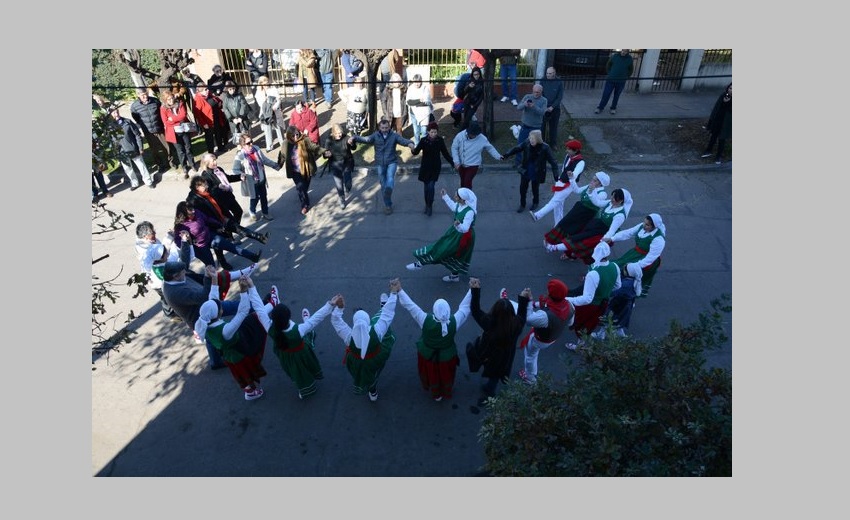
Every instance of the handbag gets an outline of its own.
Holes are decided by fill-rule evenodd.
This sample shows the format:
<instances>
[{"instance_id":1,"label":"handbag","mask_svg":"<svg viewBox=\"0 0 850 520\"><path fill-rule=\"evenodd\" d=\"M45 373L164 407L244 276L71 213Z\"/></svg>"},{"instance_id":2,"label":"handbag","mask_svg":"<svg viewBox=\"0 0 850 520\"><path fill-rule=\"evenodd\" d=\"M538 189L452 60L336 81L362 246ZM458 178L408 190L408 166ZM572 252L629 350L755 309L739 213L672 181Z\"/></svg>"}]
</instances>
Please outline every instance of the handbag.
<instances>
[{"instance_id":1,"label":"handbag","mask_svg":"<svg viewBox=\"0 0 850 520\"><path fill-rule=\"evenodd\" d=\"M180 134L185 133L194 133L198 131L197 126L194 122L188 121L175 126L175 132Z\"/></svg>"},{"instance_id":2,"label":"handbag","mask_svg":"<svg viewBox=\"0 0 850 520\"><path fill-rule=\"evenodd\" d=\"M480 335L472 342L468 342L466 345L466 353L469 369L472 374L478 372L483 365L483 360L480 354Z\"/></svg>"}]
</instances>

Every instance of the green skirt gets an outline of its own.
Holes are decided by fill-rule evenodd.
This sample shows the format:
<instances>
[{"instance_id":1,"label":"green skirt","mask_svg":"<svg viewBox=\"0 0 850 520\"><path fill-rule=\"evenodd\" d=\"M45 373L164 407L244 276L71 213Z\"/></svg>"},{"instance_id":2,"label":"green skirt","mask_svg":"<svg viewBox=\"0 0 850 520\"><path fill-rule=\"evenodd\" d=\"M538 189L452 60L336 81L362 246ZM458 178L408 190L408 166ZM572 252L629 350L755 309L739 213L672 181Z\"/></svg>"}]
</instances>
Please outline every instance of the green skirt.
<instances>
[{"instance_id":1,"label":"green skirt","mask_svg":"<svg viewBox=\"0 0 850 520\"><path fill-rule=\"evenodd\" d=\"M441 264L450 270L452 274L468 274L469 267L473 252L475 241L474 227L465 233L459 233L452 225L435 243L415 250L413 254L417 261L424 265L433 264Z\"/></svg>"}]
</instances>

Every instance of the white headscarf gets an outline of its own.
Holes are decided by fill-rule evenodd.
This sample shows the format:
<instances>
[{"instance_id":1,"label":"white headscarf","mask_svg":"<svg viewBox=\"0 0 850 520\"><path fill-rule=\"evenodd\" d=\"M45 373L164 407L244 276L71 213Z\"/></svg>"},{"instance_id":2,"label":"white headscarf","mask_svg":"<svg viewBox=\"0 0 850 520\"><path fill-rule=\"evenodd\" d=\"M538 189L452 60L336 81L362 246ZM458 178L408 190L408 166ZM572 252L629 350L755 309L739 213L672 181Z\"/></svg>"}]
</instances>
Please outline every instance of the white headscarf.
<instances>
[{"instance_id":1,"label":"white headscarf","mask_svg":"<svg viewBox=\"0 0 850 520\"><path fill-rule=\"evenodd\" d=\"M595 177L598 179L602 186L603 187L607 187L610 183L610 177L607 173L603 171L600 171L595 173Z\"/></svg>"},{"instance_id":2,"label":"white headscarf","mask_svg":"<svg viewBox=\"0 0 850 520\"><path fill-rule=\"evenodd\" d=\"M626 264L626 268L628 275L634 278L634 282L635 296L640 296L642 292L642 270L636 262Z\"/></svg>"},{"instance_id":3,"label":"white headscarf","mask_svg":"<svg viewBox=\"0 0 850 520\"><path fill-rule=\"evenodd\" d=\"M611 252L610 247L606 242L600 241L594 249L592 253L592 257L596 264L605 258L609 257Z\"/></svg>"},{"instance_id":4,"label":"white headscarf","mask_svg":"<svg viewBox=\"0 0 850 520\"><path fill-rule=\"evenodd\" d=\"M365 356L369 345L370 327L370 317L366 311L358 310L353 317L352 338L356 347L360 349L361 353L361 359Z\"/></svg>"},{"instance_id":5,"label":"white headscarf","mask_svg":"<svg viewBox=\"0 0 850 520\"><path fill-rule=\"evenodd\" d=\"M200 308L199 316L194 325L194 330L200 338L205 338L206 331L210 322L214 321L218 318L219 310L218 304L213 300L207 300Z\"/></svg>"},{"instance_id":6,"label":"white headscarf","mask_svg":"<svg viewBox=\"0 0 850 520\"><path fill-rule=\"evenodd\" d=\"M659 231L666 236L666 228L664 224L660 215L656 213L651 213L649 216L656 228L661 230Z\"/></svg>"},{"instance_id":7,"label":"white headscarf","mask_svg":"<svg viewBox=\"0 0 850 520\"><path fill-rule=\"evenodd\" d=\"M451 309L447 301L443 299L437 299L433 306L433 315L436 321L440 323L442 327L442 336L445 337L448 333L448 326L451 316Z\"/></svg>"},{"instance_id":8,"label":"white headscarf","mask_svg":"<svg viewBox=\"0 0 850 520\"><path fill-rule=\"evenodd\" d=\"M459 197L470 207L475 214L477 214L477 198L473 191L467 188L460 188L457 192Z\"/></svg>"},{"instance_id":9,"label":"white headscarf","mask_svg":"<svg viewBox=\"0 0 850 520\"><path fill-rule=\"evenodd\" d=\"M622 187L622 191L624 195L623 208L624 206L625 216L628 217L633 203L633 199L630 193L627 189L623 188Z\"/></svg>"}]
</instances>

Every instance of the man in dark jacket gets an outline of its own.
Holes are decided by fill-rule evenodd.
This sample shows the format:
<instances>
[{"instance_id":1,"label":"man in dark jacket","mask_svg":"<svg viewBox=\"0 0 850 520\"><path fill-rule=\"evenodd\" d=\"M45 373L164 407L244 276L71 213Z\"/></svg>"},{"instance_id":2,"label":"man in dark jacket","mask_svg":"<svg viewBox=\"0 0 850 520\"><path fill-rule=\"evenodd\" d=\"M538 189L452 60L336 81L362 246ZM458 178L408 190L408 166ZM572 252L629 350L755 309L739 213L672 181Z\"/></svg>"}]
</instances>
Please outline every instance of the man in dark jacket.
<instances>
[{"instance_id":1,"label":"man in dark jacket","mask_svg":"<svg viewBox=\"0 0 850 520\"><path fill-rule=\"evenodd\" d=\"M130 108L131 116L143 133L154 161L162 175L171 168L175 168L179 165L176 154L176 149L166 141L163 122L160 113L161 103L154 97L150 97L146 89L141 88L137 90L138 99L133 102Z\"/></svg>"},{"instance_id":2,"label":"man in dark jacket","mask_svg":"<svg viewBox=\"0 0 850 520\"><path fill-rule=\"evenodd\" d=\"M547 108L544 114L544 120L542 128L543 136L544 141L553 149L557 147L558 129L561 107L564 91L564 84L562 79L557 77L555 67L548 67L545 74L545 78L538 80L543 88L543 96L547 101Z\"/></svg>"},{"instance_id":3,"label":"man in dark jacket","mask_svg":"<svg viewBox=\"0 0 850 520\"><path fill-rule=\"evenodd\" d=\"M269 59L265 54L263 49L249 49L249 53L246 57L245 64L246 69L250 75L252 84L252 93L256 93L257 81L261 76L268 76L269 64Z\"/></svg>"},{"instance_id":4,"label":"man in dark jacket","mask_svg":"<svg viewBox=\"0 0 850 520\"><path fill-rule=\"evenodd\" d=\"M606 107L612 92L614 96L611 104L610 113L615 115L617 109L619 97L624 89L626 82L634 71L634 64L632 56L629 53L629 49L620 49L619 52L612 54L606 65L607 74L608 73L600 102L595 109L595 113L598 114Z\"/></svg>"},{"instance_id":5,"label":"man in dark jacket","mask_svg":"<svg viewBox=\"0 0 850 520\"><path fill-rule=\"evenodd\" d=\"M221 97L225 87L225 83L228 81L235 81L233 77L228 73L224 71L221 65L217 64L213 66L213 74L207 81L207 85L211 93L216 96Z\"/></svg>"},{"instance_id":6,"label":"man in dark jacket","mask_svg":"<svg viewBox=\"0 0 850 520\"><path fill-rule=\"evenodd\" d=\"M143 149L143 142L141 133L136 124L120 115L118 107L116 106L110 109L110 113L115 123L120 130L121 136L118 144L121 151L119 158L125 173L129 179L131 184L131 192L140 186L140 182L138 176L132 167L134 163L139 171L145 184L150 188L154 188L155 184L151 175L146 166L142 156Z\"/></svg>"},{"instance_id":7,"label":"man in dark jacket","mask_svg":"<svg viewBox=\"0 0 850 520\"><path fill-rule=\"evenodd\" d=\"M194 326L199 316L201 306L208 300L213 280L217 283L219 278L214 267L208 265L205 269L205 276L203 285L193 279L186 276L186 264L181 261L167 262L163 269L163 277L164 281L162 290L165 301L190 329L194 334ZM210 368L215 370L226 366L217 350L207 341L198 337L196 341L204 341L209 357ZM239 302L223 300L221 304L224 316L235 315Z\"/></svg>"}]
</instances>

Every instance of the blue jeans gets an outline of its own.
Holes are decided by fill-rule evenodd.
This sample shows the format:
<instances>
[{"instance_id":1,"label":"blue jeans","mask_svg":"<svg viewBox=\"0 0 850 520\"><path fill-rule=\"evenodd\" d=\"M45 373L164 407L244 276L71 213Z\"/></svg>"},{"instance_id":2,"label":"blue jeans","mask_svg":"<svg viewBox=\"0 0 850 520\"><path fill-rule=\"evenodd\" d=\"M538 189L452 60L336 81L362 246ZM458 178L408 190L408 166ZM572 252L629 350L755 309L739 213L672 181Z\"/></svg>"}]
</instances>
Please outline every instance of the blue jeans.
<instances>
[{"instance_id":1,"label":"blue jeans","mask_svg":"<svg viewBox=\"0 0 850 520\"><path fill-rule=\"evenodd\" d=\"M324 96L324 101L330 105L332 101L333 93L333 71L328 73L322 73L321 78Z\"/></svg>"},{"instance_id":2,"label":"blue jeans","mask_svg":"<svg viewBox=\"0 0 850 520\"><path fill-rule=\"evenodd\" d=\"M410 123L413 129L413 140L415 145L418 145L421 138L425 136L427 132L427 122L425 126L419 124L412 110L408 110L409 119Z\"/></svg>"},{"instance_id":3,"label":"blue jeans","mask_svg":"<svg viewBox=\"0 0 850 520\"><path fill-rule=\"evenodd\" d=\"M613 91L613 99L611 105L611 110L616 110L618 105L619 98L625 86L626 81L618 81L606 80L603 90L602 98L596 109L603 110L607 104Z\"/></svg>"},{"instance_id":4,"label":"blue jeans","mask_svg":"<svg viewBox=\"0 0 850 520\"><path fill-rule=\"evenodd\" d=\"M208 340L205 339L205 344L208 354L210 366L212 368L221 368L225 366L224 362L218 350L213 347ZM223 316L231 316L235 315L238 309L239 301L221 301Z\"/></svg>"},{"instance_id":5,"label":"blue jeans","mask_svg":"<svg viewBox=\"0 0 850 520\"><path fill-rule=\"evenodd\" d=\"M500 65L500 74L502 85L502 90L503 96L507 96L511 100L517 100L517 84L516 80L517 74L517 68L516 63L512 65Z\"/></svg>"},{"instance_id":6,"label":"blue jeans","mask_svg":"<svg viewBox=\"0 0 850 520\"><path fill-rule=\"evenodd\" d=\"M393 162L388 164L385 166L378 166L377 169L380 183L384 199L385 206L392 207L392 202L391 198L394 185L394 179L397 168L397 163Z\"/></svg>"},{"instance_id":7,"label":"blue jeans","mask_svg":"<svg viewBox=\"0 0 850 520\"><path fill-rule=\"evenodd\" d=\"M234 243L218 234L215 234L212 239L210 245L211 249L218 251L220 250L227 251L234 253L253 262L257 262L259 259L257 254L248 249Z\"/></svg>"}]
</instances>

